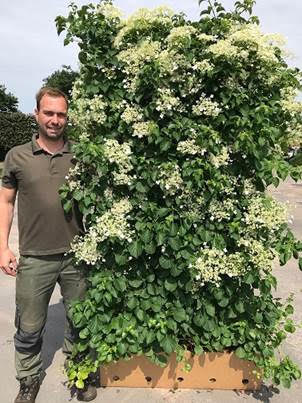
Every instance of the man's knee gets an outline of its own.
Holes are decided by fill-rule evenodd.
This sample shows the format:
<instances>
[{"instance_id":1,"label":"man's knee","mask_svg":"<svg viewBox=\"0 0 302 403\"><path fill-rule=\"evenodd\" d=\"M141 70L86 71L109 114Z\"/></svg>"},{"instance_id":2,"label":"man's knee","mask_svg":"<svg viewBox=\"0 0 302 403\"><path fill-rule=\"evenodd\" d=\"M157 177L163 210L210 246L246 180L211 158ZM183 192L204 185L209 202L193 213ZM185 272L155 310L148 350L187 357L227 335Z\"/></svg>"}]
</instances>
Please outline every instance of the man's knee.
<instances>
[{"instance_id":1,"label":"man's knee","mask_svg":"<svg viewBox=\"0 0 302 403\"><path fill-rule=\"evenodd\" d=\"M28 332L23 330L19 327L16 332L14 336L14 340L15 346L16 351L20 353L31 354L36 354L40 352L41 351L42 343L42 339L44 331L44 327L41 329L35 332Z\"/></svg>"}]
</instances>

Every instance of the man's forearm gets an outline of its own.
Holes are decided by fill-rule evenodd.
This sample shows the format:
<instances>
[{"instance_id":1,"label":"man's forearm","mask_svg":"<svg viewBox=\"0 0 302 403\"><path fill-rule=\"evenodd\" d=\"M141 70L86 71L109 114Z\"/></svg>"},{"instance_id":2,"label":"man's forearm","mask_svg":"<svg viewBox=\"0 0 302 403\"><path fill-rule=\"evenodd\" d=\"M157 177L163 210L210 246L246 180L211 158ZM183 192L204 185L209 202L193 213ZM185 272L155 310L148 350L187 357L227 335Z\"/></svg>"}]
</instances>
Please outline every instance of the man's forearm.
<instances>
[{"instance_id":1,"label":"man's forearm","mask_svg":"<svg viewBox=\"0 0 302 403\"><path fill-rule=\"evenodd\" d=\"M0 200L0 250L4 250L8 248L8 241L11 227L13 218L14 207L14 203L8 202L6 202L2 200Z\"/></svg>"}]
</instances>

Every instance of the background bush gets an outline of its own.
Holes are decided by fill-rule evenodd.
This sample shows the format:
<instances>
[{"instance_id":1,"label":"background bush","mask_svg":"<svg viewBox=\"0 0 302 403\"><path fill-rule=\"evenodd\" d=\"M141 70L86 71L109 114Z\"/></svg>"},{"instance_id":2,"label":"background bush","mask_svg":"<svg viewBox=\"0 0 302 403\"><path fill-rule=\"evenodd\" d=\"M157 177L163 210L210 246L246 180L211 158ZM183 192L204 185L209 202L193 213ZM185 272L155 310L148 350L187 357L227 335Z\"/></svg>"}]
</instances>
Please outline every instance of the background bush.
<instances>
[{"instance_id":1,"label":"background bush","mask_svg":"<svg viewBox=\"0 0 302 403\"><path fill-rule=\"evenodd\" d=\"M29 141L34 133L37 131L37 127L35 119L33 115L25 114L21 112L0 112L0 160L4 160L5 155L14 146L23 144Z\"/></svg>"}]
</instances>

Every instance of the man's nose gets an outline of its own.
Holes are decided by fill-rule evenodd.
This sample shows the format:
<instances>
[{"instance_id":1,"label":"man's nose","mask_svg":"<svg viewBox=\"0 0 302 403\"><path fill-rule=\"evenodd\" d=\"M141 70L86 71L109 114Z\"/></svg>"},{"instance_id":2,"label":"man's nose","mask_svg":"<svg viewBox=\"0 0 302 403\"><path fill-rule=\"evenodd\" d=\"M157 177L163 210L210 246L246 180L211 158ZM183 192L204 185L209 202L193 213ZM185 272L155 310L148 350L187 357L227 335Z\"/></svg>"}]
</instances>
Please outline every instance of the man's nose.
<instances>
[{"instance_id":1,"label":"man's nose","mask_svg":"<svg viewBox=\"0 0 302 403\"><path fill-rule=\"evenodd\" d=\"M58 115L56 114L55 113L52 117L52 123L57 124L59 123Z\"/></svg>"}]
</instances>

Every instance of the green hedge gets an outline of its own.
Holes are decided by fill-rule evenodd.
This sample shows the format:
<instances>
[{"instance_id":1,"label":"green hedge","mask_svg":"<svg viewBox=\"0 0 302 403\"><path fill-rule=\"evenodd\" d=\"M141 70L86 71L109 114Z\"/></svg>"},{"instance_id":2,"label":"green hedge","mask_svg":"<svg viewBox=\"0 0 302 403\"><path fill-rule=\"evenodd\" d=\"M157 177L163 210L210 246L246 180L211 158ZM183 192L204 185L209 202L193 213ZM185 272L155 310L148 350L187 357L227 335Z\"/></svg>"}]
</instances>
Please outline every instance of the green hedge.
<instances>
[{"instance_id":1,"label":"green hedge","mask_svg":"<svg viewBox=\"0 0 302 403\"><path fill-rule=\"evenodd\" d=\"M21 112L0 112L0 160L4 159L6 153L13 147L17 145L23 144L31 139L33 133L37 131L37 127L36 122L33 116L25 114Z\"/></svg>"}]
</instances>

